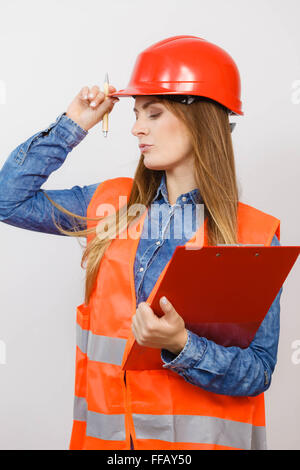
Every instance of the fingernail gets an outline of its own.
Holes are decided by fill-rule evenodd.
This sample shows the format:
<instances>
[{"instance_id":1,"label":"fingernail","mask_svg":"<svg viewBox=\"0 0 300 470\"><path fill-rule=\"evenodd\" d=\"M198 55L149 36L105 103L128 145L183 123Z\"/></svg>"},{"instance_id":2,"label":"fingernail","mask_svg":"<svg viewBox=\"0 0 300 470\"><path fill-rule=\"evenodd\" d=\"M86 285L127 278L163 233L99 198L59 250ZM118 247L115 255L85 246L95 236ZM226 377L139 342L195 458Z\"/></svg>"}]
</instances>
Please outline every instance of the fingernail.
<instances>
[{"instance_id":1,"label":"fingernail","mask_svg":"<svg viewBox=\"0 0 300 470\"><path fill-rule=\"evenodd\" d=\"M95 107L96 105L96 103L95 102L92 102L91 101L90 106Z\"/></svg>"},{"instance_id":2,"label":"fingernail","mask_svg":"<svg viewBox=\"0 0 300 470\"><path fill-rule=\"evenodd\" d=\"M165 296L163 296L161 300L163 304L167 304L167 300Z\"/></svg>"},{"instance_id":3,"label":"fingernail","mask_svg":"<svg viewBox=\"0 0 300 470\"><path fill-rule=\"evenodd\" d=\"M89 95L89 98L93 98L94 96L93 92L92 94L91 92Z\"/></svg>"}]
</instances>

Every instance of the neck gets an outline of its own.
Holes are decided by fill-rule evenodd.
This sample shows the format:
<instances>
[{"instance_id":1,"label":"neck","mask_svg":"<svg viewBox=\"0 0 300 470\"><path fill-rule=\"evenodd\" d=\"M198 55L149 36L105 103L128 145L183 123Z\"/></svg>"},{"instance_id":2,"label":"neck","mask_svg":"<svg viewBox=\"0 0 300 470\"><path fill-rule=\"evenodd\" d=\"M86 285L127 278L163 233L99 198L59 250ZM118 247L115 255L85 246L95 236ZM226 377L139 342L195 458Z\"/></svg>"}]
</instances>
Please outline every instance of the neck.
<instances>
[{"instance_id":1,"label":"neck","mask_svg":"<svg viewBox=\"0 0 300 470\"><path fill-rule=\"evenodd\" d=\"M194 176L193 172L189 171L184 172L179 174L166 170L165 173L166 179L166 183L170 205L174 205L178 197L182 194L190 192L192 190L197 188L197 185Z\"/></svg>"}]
</instances>

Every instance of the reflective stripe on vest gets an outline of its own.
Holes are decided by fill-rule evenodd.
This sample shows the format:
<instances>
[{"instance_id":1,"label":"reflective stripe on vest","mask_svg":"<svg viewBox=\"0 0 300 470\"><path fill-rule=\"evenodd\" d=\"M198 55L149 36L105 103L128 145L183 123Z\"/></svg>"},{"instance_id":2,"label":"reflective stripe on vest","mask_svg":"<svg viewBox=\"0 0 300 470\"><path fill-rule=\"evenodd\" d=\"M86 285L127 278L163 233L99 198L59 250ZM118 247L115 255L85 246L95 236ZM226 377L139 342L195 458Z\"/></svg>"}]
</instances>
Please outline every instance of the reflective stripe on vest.
<instances>
[{"instance_id":1,"label":"reflective stripe on vest","mask_svg":"<svg viewBox=\"0 0 300 470\"><path fill-rule=\"evenodd\" d=\"M78 421L86 421L87 419L87 403L85 398L83 397L79 397L75 396L74 399L74 405L73 418Z\"/></svg>"},{"instance_id":2,"label":"reflective stripe on vest","mask_svg":"<svg viewBox=\"0 0 300 470\"><path fill-rule=\"evenodd\" d=\"M106 440L110 440L119 441L125 440L126 435L125 430L125 414L119 414L116 415L112 414L105 414L93 412L88 410L87 413L87 422L86 435L88 436Z\"/></svg>"},{"instance_id":3,"label":"reflective stripe on vest","mask_svg":"<svg viewBox=\"0 0 300 470\"><path fill-rule=\"evenodd\" d=\"M94 412L87 409L87 403L85 398L75 396L74 403L74 420L87 422L86 435L88 436L106 440L117 440L115 441L125 440L126 433L125 432L125 414L106 414Z\"/></svg>"},{"instance_id":4,"label":"reflective stripe on vest","mask_svg":"<svg viewBox=\"0 0 300 470\"><path fill-rule=\"evenodd\" d=\"M135 427L136 439L156 439L169 442L186 443L212 444L248 450L262 450L266 448L266 432L264 426L255 426L250 423L246 423L207 416L179 415L166 415L132 414ZM112 414L108 415L87 410L87 406L86 399L82 397L75 397L74 406L74 420L87 421L87 435L89 436L107 440L125 440L125 416L121 414L116 415Z\"/></svg>"},{"instance_id":5,"label":"reflective stripe on vest","mask_svg":"<svg viewBox=\"0 0 300 470\"><path fill-rule=\"evenodd\" d=\"M82 352L86 354L90 360L112 364L120 366L121 365L126 343L126 339L115 337L111 337L93 334L91 331L81 328L77 323L76 328L76 333L77 345Z\"/></svg>"},{"instance_id":6,"label":"reflective stripe on vest","mask_svg":"<svg viewBox=\"0 0 300 470\"><path fill-rule=\"evenodd\" d=\"M137 439L156 439L172 442L208 444L212 444L237 448L242 449L258 449L266 448L266 432L264 426L255 426L250 423L246 423L207 416L179 415L156 415L132 414L133 418L135 429Z\"/></svg>"}]
</instances>

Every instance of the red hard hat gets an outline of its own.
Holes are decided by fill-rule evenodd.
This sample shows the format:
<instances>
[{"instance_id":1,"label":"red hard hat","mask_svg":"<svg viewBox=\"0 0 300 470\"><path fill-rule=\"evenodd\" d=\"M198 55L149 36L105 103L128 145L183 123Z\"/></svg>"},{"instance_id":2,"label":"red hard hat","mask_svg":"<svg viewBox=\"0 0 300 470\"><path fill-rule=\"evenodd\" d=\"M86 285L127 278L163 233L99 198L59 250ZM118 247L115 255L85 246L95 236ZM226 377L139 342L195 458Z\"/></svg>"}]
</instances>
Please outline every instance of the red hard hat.
<instances>
[{"instance_id":1,"label":"red hard hat","mask_svg":"<svg viewBox=\"0 0 300 470\"><path fill-rule=\"evenodd\" d=\"M138 56L127 88L112 93L108 96L168 95L188 95L205 97L218 102L227 108L230 114L243 115L240 97L241 88L239 71L231 56L222 48L201 38L194 36L182 35L168 38L158 42L141 52Z\"/></svg>"}]
</instances>

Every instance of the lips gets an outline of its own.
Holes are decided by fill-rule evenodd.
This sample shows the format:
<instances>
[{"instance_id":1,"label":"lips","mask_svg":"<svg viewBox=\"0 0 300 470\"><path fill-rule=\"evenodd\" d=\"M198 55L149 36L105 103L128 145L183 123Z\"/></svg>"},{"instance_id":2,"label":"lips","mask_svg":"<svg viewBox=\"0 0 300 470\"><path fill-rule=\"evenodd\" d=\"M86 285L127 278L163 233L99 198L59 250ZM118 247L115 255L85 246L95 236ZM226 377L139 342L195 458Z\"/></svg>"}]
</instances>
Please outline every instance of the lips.
<instances>
[{"instance_id":1,"label":"lips","mask_svg":"<svg viewBox=\"0 0 300 470\"><path fill-rule=\"evenodd\" d=\"M140 145L139 146L140 150L143 151L147 150L153 146L151 145L142 144Z\"/></svg>"}]
</instances>

